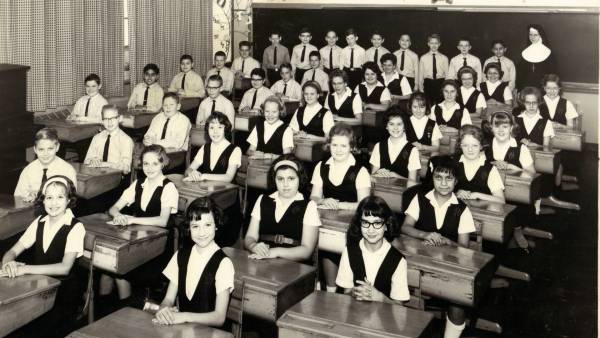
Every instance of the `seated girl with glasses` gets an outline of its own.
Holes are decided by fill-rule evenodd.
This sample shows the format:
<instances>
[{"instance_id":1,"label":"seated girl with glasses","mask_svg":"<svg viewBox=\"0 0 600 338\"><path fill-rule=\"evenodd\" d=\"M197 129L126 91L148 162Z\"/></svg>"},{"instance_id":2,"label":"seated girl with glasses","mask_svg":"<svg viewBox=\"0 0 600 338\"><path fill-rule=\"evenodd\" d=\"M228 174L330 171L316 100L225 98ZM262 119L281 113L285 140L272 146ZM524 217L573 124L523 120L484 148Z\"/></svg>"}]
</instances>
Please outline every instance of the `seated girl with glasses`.
<instances>
[{"instance_id":1,"label":"seated girl with glasses","mask_svg":"<svg viewBox=\"0 0 600 338\"><path fill-rule=\"evenodd\" d=\"M370 195L361 201L353 218L347 233L347 244L342 253L340 264L335 283L342 288L346 294L350 294L359 301L375 301L391 303L400 303L409 300L410 296L407 281L407 262L401 253L389 243L400 234L399 224L393 212L382 198Z\"/></svg>"}]
</instances>

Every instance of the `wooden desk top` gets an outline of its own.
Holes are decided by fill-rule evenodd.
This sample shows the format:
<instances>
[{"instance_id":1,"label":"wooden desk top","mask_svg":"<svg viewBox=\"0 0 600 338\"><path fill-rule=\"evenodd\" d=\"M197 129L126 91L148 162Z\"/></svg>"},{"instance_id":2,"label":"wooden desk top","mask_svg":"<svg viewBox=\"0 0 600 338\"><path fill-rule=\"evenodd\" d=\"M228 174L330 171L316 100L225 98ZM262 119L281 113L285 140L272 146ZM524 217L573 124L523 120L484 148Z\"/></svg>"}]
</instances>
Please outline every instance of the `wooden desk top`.
<instances>
[{"instance_id":1,"label":"wooden desk top","mask_svg":"<svg viewBox=\"0 0 600 338\"><path fill-rule=\"evenodd\" d=\"M115 169L106 167L100 168L102 167L91 167L87 165L80 163L74 162L70 162L76 171L78 180L85 180L91 177L105 176L110 175L121 175L122 171Z\"/></svg>"},{"instance_id":2,"label":"wooden desk top","mask_svg":"<svg viewBox=\"0 0 600 338\"><path fill-rule=\"evenodd\" d=\"M294 143L297 144L324 144L325 142L324 140L315 136L308 135L306 136L294 136Z\"/></svg>"},{"instance_id":3,"label":"wooden desk top","mask_svg":"<svg viewBox=\"0 0 600 338\"><path fill-rule=\"evenodd\" d=\"M290 285L303 278L307 275L316 273L316 269L312 266L284 259L274 259L256 260L248 258L249 252L242 250L229 247L222 249L232 261L236 271L235 275L236 279L242 278L246 281L245 287L249 289L258 290L265 294L276 295L278 294Z\"/></svg>"},{"instance_id":4,"label":"wooden desk top","mask_svg":"<svg viewBox=\"0 0 600 338\"><path fill-rule=\"evenodd\" d=\"M171 174L167 176L175 185L180 192L183 190L192 191L204 196L207 196L213 193L217 192L221 192L233 189L237 189L239 187L232 183L223 182L215 181L207 181L193 182L183 181L184 176L181 174Z\"/></svg>"},{"instance_id":5,"label":"wooden desk top","mask_svg":"<svg viewBox=\"0 0 600 338\"><path fill-rule=\"evenodd\" d=\"M248 157L248 162L247 166L262 167L270 167L274 161L274 159L268 158L254 158Z\"/></svg>"},{"instance_id":6,"label":"wooden desk top","mask_svg":"<svg viewBox=\"0 0 600 338\"><path fill-rule=\"evenodd\" d=\"M68 335L68 337L87 338L98 338L133 337L156 338L185 338L202 337L225 338L234 337L231 333L218 329L213 328L198 324L182 324L167 326L156 325L152 323L153 315L141 310L127 307L119 310L103 318Z\"/></svg>"},{"instance_id":7,"label":"wooden desk top","mask_svg":"<svg viewBox=\"0 0 600 338\"><path fill-rule=\"evenodd\" d=\"M22 198L7 194L0 194L0 218L10 213L15 212L31 209L33 210L34 206L32 202L25 202Z\"/></svg>"},{"instance_id":8,"label":"wooden desk top","mask_svg":"<svg viewBox=\"0 0 600 338\"><path fill-rule=\"evenodd\" d=\"M280 328L298 329L303 332L307 329L316 335L320 333L335 333L345 337L419 337L429 325L433 318L433 314L404 307L400 305L377 302L366 302L354 300L351 296L320 291L316 291L285 312L277 323Z\"/></svg>"},{"instance_id":9,"label":"wooden desk top","mask_svg":"<svg viewBox=\"0 0 600 338\"><path fill-rule=\"evenodd\" d=\"M112 225L105 223L113 218L105 214L94 214L78 218L84 226L86 231L85 249L92 250L92 238L94 235L98 237L97 239L106 245L118 249L128 245L155 238L167 235L168 230L160 227L145 225L129 225L125 227L117 225Z\"/></svg>"},{"instance_id":10,"label":"wooden desk top","mask_svg":"<svg viewBox=\"0 0 600 338\"><path fill-rule=\"evenodd\" d=\"M356 211L352 210L336 210L322 209L318 209L319 215L323 224L322 223L322 227L337 231L346 232L353 217Z\"/></svg>"},{"instance_id":11,"label":"wooden desk top","mask_svg":"<svg viewBox=\"0 0 600 338\"><path fill-rule=\"evenodd\" d=\"M484 215L505 217L507 215L515 209L516 209L516 206L509 204L488 201L478 200L463 200L464 203L468 205L471 211Z\"/></svg>"},{"instance_id":12,"label":"wooden desk top","mask_svg":"<svg viewBox=\"0 0 600 338\"><path fill-rule=\"evenodd\" d=\"M101 124L96 122L80 121L75 121L63 119L47 119L45 120L36 120L36 123L42 124L48 127L74 128L79 128L92 127L97 128L101 126Z\"/></svg>"},{"instance_id":13,"label":"wooden desk top","mask_svg":"<svg viewBox=\"0 0 600 338\"><path fill-rule=\"evenodd\" d=\"M41 275L26 275L13 278L0 277L0 307L43 292L50 290L59 286L60 281L52 277Z\"/></svg>"},{"instance_id":14,"label":"wooden desk top","mask_svg":"<svg viewBox=\"0 0 600 338\"><path fill-rule=\"evenodd\" d=\"M399 190L397 189L405 190L407 186L407 179L405 178L386 177L382 177L372 176L372 180L373 182L374 188L378 189L389 190Z\"/></svg>"}]
</instances>

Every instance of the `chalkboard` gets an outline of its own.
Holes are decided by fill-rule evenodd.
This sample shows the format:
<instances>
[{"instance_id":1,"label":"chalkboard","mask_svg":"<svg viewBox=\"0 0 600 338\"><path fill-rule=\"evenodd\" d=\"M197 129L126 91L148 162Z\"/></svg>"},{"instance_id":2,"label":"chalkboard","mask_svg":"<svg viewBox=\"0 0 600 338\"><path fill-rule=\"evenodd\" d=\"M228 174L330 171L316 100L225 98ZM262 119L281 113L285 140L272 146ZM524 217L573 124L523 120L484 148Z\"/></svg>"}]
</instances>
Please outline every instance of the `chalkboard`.
<instances>
[{"instance_id":1,"label":"chalkboard","mask_svg":"<svg viewBox=\"0 0 600 338\"><path fill-rule=\"evenodd\" d=\"M430 10L365 8L355 9L307 9L253 8L253 30L255 57L260 61L263 49L269 45L268 34L274 27L282 32L283 39L282 43L290 49L299 42L298 33L302 27L310 27L313 37L311 43L320 48L326 44L324 37L329 28L337 31L339 38L338 45L345 46L345 39L342 33L348 28L354 28L359 34L359 44L366 49L370 47L370 33L376 30L383 34L385 38L384 46L391 51L397 50L399 36L403 33L410 33L412 40L412 48L419 56L427 52L426 37L431 33L441 33L442 45L439 50L450 58L458 54L456 47L458 38L468 36L473 47L471 53L479 57L483 61L491 55L491 40L502 39L506 42L508 49L506 56L517 62L521 52L526 47L527 25L534 23L541 25L545 30L559 67L559 74L563 81L590 83L598 83L599 37L598 27L599 21L597 14L587 13L521 13L453 12Z\"/></svg>"}]
</instances>

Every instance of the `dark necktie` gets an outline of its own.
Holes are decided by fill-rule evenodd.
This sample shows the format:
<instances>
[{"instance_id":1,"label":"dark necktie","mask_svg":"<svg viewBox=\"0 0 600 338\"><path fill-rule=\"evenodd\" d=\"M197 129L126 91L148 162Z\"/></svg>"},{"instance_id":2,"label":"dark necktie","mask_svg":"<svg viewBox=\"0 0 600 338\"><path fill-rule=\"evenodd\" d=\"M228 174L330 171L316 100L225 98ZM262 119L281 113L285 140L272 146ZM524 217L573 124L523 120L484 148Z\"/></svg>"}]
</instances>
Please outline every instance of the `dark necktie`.
<instances>
[{"instance_id":1,"label":"dark necktie","mask_svg":"<svg viewBox=\"0 0 600 338\"><path fill-rule=\"evenodd\" d=\"M217 70L217 75L220 76L220 70Z\"/></svg>"},{"instance_id":2,"label":"dark necktie","mask_svg":"<svg viewBox=\"0 0 600 338\"><path fill-rule=\"evenodd\" d=\"M167 118L167 120L166 120L164 125L163 128L161 136L161 140L164 139L165 139L168 126L170 119L171 118Z\"/></svg>"},{"instance_id":3,"label":"dark necktie","mask_svg":"<svg viewBox=\"0 0 600 338\"><path fill-rule=\"evenodd\" d=\"M304 62L306 49L306 45L305 47L304 45L301 53L301 60L299 61Z\"/></svg>"},{"instance_id":4,"label":"dark necktie","mask_svg":"<svg viewBox=\"0 0 600 338\"><path fill-rule=\"evenodd\" d=\"M378 48L375 49L374 60L372 60L376 63L378 63Z\"/></svg>"},{"instance_id":5,"label":"dark necktie","mask_svg":"<svg viewBox=\"0 0 600 338\"><path fill-rule=\"evenodd\" d=\"M91 98L92 97L88 98L85 108L85 111L84 116L86 117L88 116L88 112L91 99Z\"/></svg>"},{"instance_id":6,"label":"dark necktie","mask_svg":"<svg viewBox=\"0 0 600 338\"><path fill-rule=\"evenodd\" d=\"M315 81L315 79L316 69L313 69L313 72L311 81Z\"/></svg>"},{"instance_id":7,"label":"dark necktie","mask_svg":"<svg viewBox=\"0 0 600 338\"><path fill-rule=\"evenodd\" d=\"M273 58L273 63L276 69L277 67L277 47L274 47Z\"/></svg>"},{"instance_id":8,"label":"dark necktie","mask_svg":"<svg viewBox=\"0 0 600 338\"><path fill-rule=\"evenodd\" d=\"M433 67L432 72L433 79L437 79L437 69L435 53L431 55L433 56L432 57L433 63L432 62Z\"/></svg>"},{"instance_id":9,"label":"dark necktie","mask_svg":"<svg viewBox=\"0 0 600 338\"><path fill-rule=\"evenodd\" d=\"M400 70L403 71L404 67L405 57L405 51L402 51L401 58L400 66Z\"/></svg>"},{"instance_id":10,"label":"dark necktie","mask_svg":"<svg viewBox=\"0 0 600 338\"><path fill-rule=\"evenodd\" d=\"M500 72L502 70L500 58L501 57L497 57L497 61L499 68Z\"/></svg>"},{"instance_id":11,"label":"dark necktie","mask_svg":"<svg viewBox=\"0 0 600 338\"><path fill-rule=\"evenodd\" d=\"M354 67L354 48L351 48L350 63L350 68L353 69Z\"/></svg>"},{"instance_id":12,"label":"dark necktie","mask_svg":"<svg viewBox=\"0 0 600 338\"><path fill-rule=\"evenodd\" d=\"M255 93L254 91L251 107L251 109L253 109L257 100L257 94L258 90L255 89Z\"/></svg>"},{"instance_id":13,"label":"dark necktie","mask_svg":"<svg viewBox=\"0 0 600 338\"><path fill-rule=\"evenodd\" d=\"M329 54L329 69L332 70L333 68L333 49L331 46Z\"/></svg>"},{"instance_id":14,"label":"dark necktie","mask_svg":"<svg viewBox=\"0 0 600 338\"><path fill-rule=\"evenodd\" d=\"M243 59L242 63L241 72L244 73L245 65L245 59Z\"/></svg>"},{"instance_id":15,"label":"dark necktie","mask_svg":"<svg viewBox=\"0 0 600 338\"><path fill-rule=\"evenodd\" d=\"M465 56L463 59L463 67L467 66L467 59Z\"/></svg>"},{"instance_id":16,"label":"dark necktie","mask_svg":"<svg viewBox=\"0 0 600 338\"><path fill-rule=\"evenodd\" d=\"M284 83L283 95L286 95L287 87L287 83Z\"/></svg>"},{"instance_id":17,"label":"dark necktie","mask_svg":"<svg viewBox=\"0 0 600 338\"><path fill-rule=\"evenodd\" d=\"M187 74L184 73L184 75L181 82L181 89L185 90L185 79Z\"/></svg>"},{"instance_id":18,"label":"dark necktie","mask_svg":"<svg viewBox=\"0 0 600 338\"><path fill-rule=\"evenodd\" d=\"M107 162L108 160L109 149L110 145L110 141L111 135L109 134L105 142L103 152L102 160L103 162Z\"/></svg>"},{"instance_id":19,"label":"dark necktie","mask_svg":"<svg viewBox=\"0 0 600 338\"><path fill-rule=\"evenodd\" d=\"M216 102L217 101L213 99L212 101L211 114L215 112Z\"/></svg>"},{"instance_id":20,"label":"dark necktie","mask_svg":"<svg viewBox=\"0 0 600 338\"><path fill-rule=\"evenodd\" d=\"M38 190L41 190L43 187L48 178L47 175L48 168L43 168L43 173L41 182L40 187Z\"/></svg>"},{"instance_id":21,"label":"dark necktie","mask_svg":"<svg viewBox=\"0 0 600 338\"><path fill-rule=\"evenodd\" d=\"M149 86L147 86L145 90L143 101L143 106L146 106L147 104L148 95L149 91Z\"/></svg>"}]
</instances>

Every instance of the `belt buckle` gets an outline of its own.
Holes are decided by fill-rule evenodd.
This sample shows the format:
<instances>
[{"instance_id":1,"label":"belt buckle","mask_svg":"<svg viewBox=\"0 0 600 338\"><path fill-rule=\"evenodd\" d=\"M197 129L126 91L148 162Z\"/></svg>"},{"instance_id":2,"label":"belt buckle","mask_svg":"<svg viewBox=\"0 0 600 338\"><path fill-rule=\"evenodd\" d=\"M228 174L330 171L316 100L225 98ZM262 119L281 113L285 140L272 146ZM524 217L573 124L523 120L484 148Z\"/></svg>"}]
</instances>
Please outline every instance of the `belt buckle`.
<instances>
[{"instance_id":1,"label":"belt buckle","mask_svg":"<svg viewBox=\"0 0 600 338\"><path fill-rule=\"evenodd\" d=\"M284 236L280 234L276 234L274 240L275 244L285 244L285 238Z\"/></svg>"}]
</instances>

